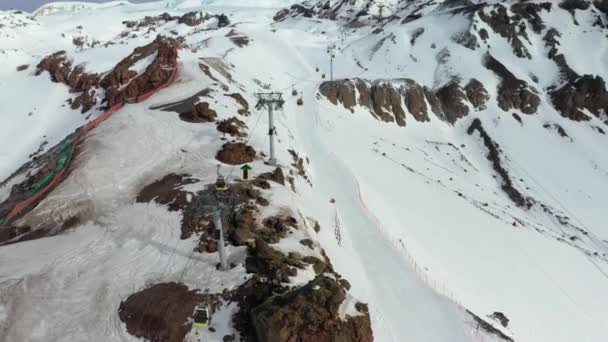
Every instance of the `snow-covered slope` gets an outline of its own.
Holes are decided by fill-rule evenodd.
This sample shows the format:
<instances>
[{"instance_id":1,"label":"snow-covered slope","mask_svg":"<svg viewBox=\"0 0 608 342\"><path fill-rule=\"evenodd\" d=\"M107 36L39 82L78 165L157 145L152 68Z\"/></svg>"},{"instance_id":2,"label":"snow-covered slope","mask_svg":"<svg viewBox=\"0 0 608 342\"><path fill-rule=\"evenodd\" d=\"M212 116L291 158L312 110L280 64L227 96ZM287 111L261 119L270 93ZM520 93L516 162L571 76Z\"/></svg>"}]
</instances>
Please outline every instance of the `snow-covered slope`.
<instances>
[{"instance_id":1,"label":"snow-covered slope","mask_svg":"<svg viewBox=\"0 0 608 342\"><path fill-rule=\"evenodd\" d=\"M218 292L235 289L252 276L246 272L247 247L228 246L229 260L237 266L226 273L215 270L216 254L191 252L198 242L196 235L182 241L178 233L183 214L153 203L134 203L143 187L171 173L188 174L199 181L187 187L192 193L215 181L215 155L225 142L212 124L187 122L159 108L210 89L210 95L200 95L217 113L217 121L235 116L241 106L226 94L243 93L252 115L237 115L249 127L242 141L268 154L268 119L264 111L254 108L256 92L281 91L286 102L275 118L278 163L295 177L293 188L274 185L263 192L272 204L262 214L289 211L301 221L301 230L273 246L277 251L306 253L297 240L311 238L323 248L335 270L352 284L349 294L368 304L375 341L604 341L605 336L608 278L608 232L603 208L608 192L608 156L605 152L608 97L603 80L607 79L607 2L566 1L549 5L539 1L384 1L382 19L376 2L365 0L321 2L267 1L169 0L139 5L121 1L106 4L60 3L46 5L31 15L0 11L0 100L4 104L0 121L0 180L4 180L38 151L40 155L104 111L102 102L84 114L63 103L72 96L66 86L34 72L41 58L62 49L76 65L83 63L87 71L105 75L123 58L161 34L181 40L177 81L144 102L127 105L84 138L68 177L32 210L11 225L57 229L74 216L82 220L57 236L0 246L0 338L7 341L133 340L116 314L124 298L157 282L184 282L189 288ZM143 20L165 12L177 18L192 10L228 15L231 25L222 28L213 19L191 27L175 19ZM226 305L217 316L219 333L203 332L210 341L238 332L230 317L238 308ZM20 174L0 186L0 202L10 197L11 187L29 176ZM303 285L314 277L313 271L300 270L289 286ZM260 153L252 164L255 174L273 170ZM491 324L502 337L487 332L471 313ZM141 74L154 59L154 55L130 68ZM327 47L334 45L333 71ZM232 182L239 170L227 165ZM469 88L475 79L482 88ZM320 230L309 227L317 220Z\"/></svg>"}]
</instances>

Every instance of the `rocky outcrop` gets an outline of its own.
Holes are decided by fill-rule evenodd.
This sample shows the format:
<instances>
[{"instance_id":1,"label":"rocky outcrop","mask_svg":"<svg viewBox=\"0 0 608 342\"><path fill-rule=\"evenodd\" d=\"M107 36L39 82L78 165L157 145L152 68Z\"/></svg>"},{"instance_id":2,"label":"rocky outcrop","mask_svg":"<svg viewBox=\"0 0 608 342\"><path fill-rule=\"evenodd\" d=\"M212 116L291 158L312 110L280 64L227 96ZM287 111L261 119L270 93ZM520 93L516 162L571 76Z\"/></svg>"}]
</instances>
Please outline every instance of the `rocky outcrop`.
<instances>
[{"instance_id":1,"label":"rocky outcrop","mask_svg":"<svg viewBox=\"0 0 608 342\"><path fill-rule=\"evenodd\" d=\"M489 95L482 83L475 79L471 79L464 89L466 93L467 97L469 101L474 107L474 108L478 110L482 110L486 109L486 103L489 99Z\"/></svg>"},{"instance_id":2,"label":"rocky outcrop","mask_svg":"<svg viewBox=\"0 0 608 342\"><path fill-rule=\"evenodd\" d=\"M346 298L346 291L340 282L329 276L319 275L313 281L302 287L283 294L272 297L251 311L251 317L258 340L268 342L284 342L288 341L309 342L371 342L373 338L369 316L366 305L359 303L355 305L356 311L353 315L341 318L339 312L342 304Z\"/></svg>"},{"instance_id":3,"label":"rocky outcrop","mask_svg":"<svg viewBox=\"0 0 608 342\"><path fill-rule=\"evenodd\" d=\"M140 20L126 21L122 22L126 27L131 29L134 28L154 27L165 23L169 21L177 20L179 17L172 16L168 13L165 12L157 16L147 16Z\"/></svg>"},{"instance_id":4,"label":"rocky outcrop","mask_svg":"<svg viewBox=\"0 0 608 342\"><path fill-rule=\"evenodd\" d=\"M478 80L471 79L463 89L458 80L451 81L434 92L431 88L421 86L413 80L405 78L406 79L381 80L372 82L360 79L351 79L323 82L319 88L319 92L335 105L340 104L352 112L357 105L367 108L373 116L382 121L389 122L395 122L401 126L405 126L408 112L416 121L423 122L430 120L429 113L433 112L437 117L452 124L469 113L469 101L475 109L482 110L486 108L486 103L489 98L488 92Z\"/></svg>"},{"instance_id":5,"label":"rocky outcrop","mask_svg":"<svg viewBox=\"0 0 608 342\"><path fill-rule=\"evenodd\" d=\"M278 283L285 283L289 282L289 277L297 276L297 268L303 268L304 264L296 258L290 258L282 253L269 246L263 239L256 239L254 247L250 248L249 252L250 256L246 260L246 269L248 273L253 273L261 275Z\"/></svg>"},{"instance_id":6,"label":"rocky outcrop","mask_svg":"<svg viewBox=\"0 0 608 342\"><path fill-rule=\"evenodd\" d=\"M561 0L560 4L559 2L559 7L566 10L573 12L575 10L584 10L588 9L591 5L590 1L582 0Z\"/></svg>"},{"instance_id":7,"label":"rocky outcrop","mask_svg":"<svg viewBox=\"0 0 608 342\"><path fill-rule=\"evenodd\" d=\"M99 82L99 75L86 73L82 65L73 66L73 63L68 59L65 51L59 51L44 58L37 66L35 75L39 75L45 71L49 73L53 82L62 83L67 85L72 93L81 93L74 98L69 100L72 109L82 108L83 113L88 111L97 103L96 88Z\"/></svg>"},{"instance_id":8,"label":"rocky outcrop","mask_svg":"<svg viewBox=\"0 0 608 342\"><path fill-rule=\"evenodd\" d=\"M405 126L405 113L402 107L402 100L401 95L396 88L394 88L391 83L379 81L372 84L370 93L373 106L373 112L377 117L386 122L396 121L399 126Z\"/></svg>"},{"instance_id":9,"label":"rocky outcrop","mask_svg":"<svg viewBox=\"0 0 608 342\"><path fill-rule=\"evenodd\" d=\"M107 106L110 107L117 103L135 101L138 97L151 91L166 83L172 75L177 64L178 50L181 44L174 39L159 36L152 42L142 47L136 48L130 55L119 62L114 69L101 80L101 86L106 89L106 98ZM138 75L130 69L135 63L148 57L156 53L156 56L143 73Z\"/></svg>"},{"instance_id":10,"label":"rocky outcrop","mask_svg":"<svg viewBox=\"0 0 608 342\"><path fill-rule=\"evenodd\" d=\"M406 109L414 119L421 122L429 121L429 111L426 100L426 89L413 80L409 79L381 80L371 82L361 79L341 80L323 82L319 88L319 92L335 105L340 104L352 112L357 105L367 108L377 119L387 122L395 122L400 126L406 126Z\"/></svg>"},{"instance_id":11,"label":"rocky outcrop","mask_svg":"<svg viewBox=\"0 0 608 342\"><path fill-rule=\"evenodd\" d=\"M131 295L125 301L121 302L118 312L120 320L126 324L127 330L131 335L151 341L179 342L184 341L186 334L190 331L192 324L190 320L196 305L202 301L203 297L194 290L190 290L185 285L172 282L158 284Z\"/></svg>"},{"instance_id":12,"label":"rocky outcrop","mask_svg":"<svg viewBox=\"0 0 608 342\"><path fill-rule=\"evenodd\" d=\"M479 18L491 27L493 31L509 41L516 56L522 58L531 58L531 56L520 37L529 40L526 31L526 26L519 15L513 17L509 16L507 8L503 4L498 4L489 8L489 11L481 10L478 12Z\"/></svg>"},{"instance_id":13,"label":"rocky outcrop","mask_svg":"<svg viewBox=\"0 0 608 342\"><path fill-rule=\"evenodd\" d=\"M550 2L541 3L527 2L520 2L512 5L510 10L529 22L532 28L535 33L540 34L546 27L539 13L543 11L550 12L553 4Z\"/></svg>"},{"instance_id":14,"label":"rocky outcrop","mask_svg":"<svg viewBox=\"0 0 608 342\"><path fill-rule=\"evenodd\" d=\"M191 27L200 25L203 21L207 20L211 17L208 15L204 15L202 12L198 11L192 11L194 12L189 12L185 14L178 19L178 23L188 25L186 26L191 26Z\"/></svg>"},{"instance_id":15,"label":"rocky outcrop","mask_svg":"<svg viewBox=\"0 0 608 342\"><path fill-rule=\"evenodd\" d=\"M243 137L247 135L241 131L246 128L246 124L240 120L235 117L230 118L225 120L220 121L217 126L217 130L223 133L228 134L235 137Z\"/></svg>"},{"instance_id":16,"label":"rocky outcrop","mask_svg":"<svg viewBox=\"0 0 608 342\"><path fill-rule=\"evenodd\" d=\"M225 94L225 95L234 99L241 107L242 108L237 110L237 113L241 115L245 115L249 114L249 105L245 98L240 94L238 93L232 93L230 94Z\"/></svg>"},{"instance_id":17,"label":"rocky outcrop","mask_svg":"<svg viewBox=\"0 0 608 342\"><path fill-rule=\"evenodd\" d=\"M216 159L224 163L233 165L237 165L251 162L255 159L256 155L256 151L250 146L243 143L225 143L222 148L216 155Z\"/></svg>"},{"instance_id":18,"label":"rocky outcrop","mask_svg":"<svg viewBox=\"0 0 608 342\"><path fill-rule=\"evenodd\" d=\"M502 181L501 188L518 207L531 208L532 202L522 194L519 190L515 188L510 176L508 172L502 164L502 161L500 157L500 146L494 141L492 139L483 127L480 118L475 118L467 131L467 134L471 135L476 131L478 132L484 144L488 150L487 158L492 164L494 170L500 177Z\"/></svg>"},{"instance_id":19,"label":"rocky outcrop","mask_svg":"<svg viewBox=\"0 0 608 342\"><path fill-rule=\"evenodd\" d=\"M585 109L601 119L608 113L608 92L606 89L605 81L599 76L586 75L568 82L558 89L550 92L551 99L555 107L563 116L576 121L584 121L591 120L589 116L582 111Z\"/></svg>"},{"instance_id":20,"label":"rocky outcrop","mask_svg":"<svg viewBox=\"0 0 608 342\"><path fill-rule=\"evenodd\" d=\"M438 89L436 93L441 105L442 111L445 118L449 123L454 124L458 119L466 116L469 112L469 107L467 104L467 95L464 89L460 86L459 82L455 80Z\"/></svg>"},{"instance_id":21,"label":"rocky outcrop","mask_svg":"<svg viewBox=\"0 0 608 342\"><path fill-rule=\"evenodd\" d=\"M215 110L211 109L208 102L200 102L195 105L192 110L192 119L198 122L213 122L217 118L217 114Z\"/></svg>"},{"instance_id":22,"label":"rocky outcrop","mask_svg":"<svg viewBox=\"0 0 608 342\"><path fill-rule=\"evenodd\" d=\"M538 95L538 91L526 82L517 78L501 63L488 53L484 59L483 63L486 68L493 71L496 75L500 77L502 81L497 88L497 99L499 107L505 111L509 111L513 109L517 109L526 114L532 114L536 112L540 103L540 99Z\"/></svg>"}]
</instances>

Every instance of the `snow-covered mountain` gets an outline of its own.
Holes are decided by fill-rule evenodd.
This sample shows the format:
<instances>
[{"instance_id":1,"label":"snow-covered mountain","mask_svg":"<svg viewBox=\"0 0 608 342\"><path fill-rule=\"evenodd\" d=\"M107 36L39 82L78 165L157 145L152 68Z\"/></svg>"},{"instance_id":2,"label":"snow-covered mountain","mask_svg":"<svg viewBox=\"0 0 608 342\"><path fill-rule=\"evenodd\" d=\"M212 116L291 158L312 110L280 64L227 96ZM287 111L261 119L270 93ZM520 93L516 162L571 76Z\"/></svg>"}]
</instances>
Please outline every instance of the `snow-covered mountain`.
<instances>
[{"instance_id":1,"label":"snow-covered mountain","mask_svg":"<svg viewBox=\"0 0 608 342\"><path fill-rule=\"evenodd\" d=\"M245 341L604 341L608 300L608 232L602 207L608 195L608 156L605 151L608 116L607 66L608 1L355 0L285 1L167 0L137 5L122 0L101 4L66 2L48 4L34 12L0 11L0 135L0 341L128 341L132 340ZM229 270L219 271L212 208L222 203ZM256 93L281 92L284 103L274 111L274 130ZM195 308L206 308L212 318L206 328L191 324ZM269 131L275 133L277 166L269 165ZM216 164L228 182L228 190L216 190ZM253 179L241 180L242 165L250 165Z\"/></svg>"}]
</instances>

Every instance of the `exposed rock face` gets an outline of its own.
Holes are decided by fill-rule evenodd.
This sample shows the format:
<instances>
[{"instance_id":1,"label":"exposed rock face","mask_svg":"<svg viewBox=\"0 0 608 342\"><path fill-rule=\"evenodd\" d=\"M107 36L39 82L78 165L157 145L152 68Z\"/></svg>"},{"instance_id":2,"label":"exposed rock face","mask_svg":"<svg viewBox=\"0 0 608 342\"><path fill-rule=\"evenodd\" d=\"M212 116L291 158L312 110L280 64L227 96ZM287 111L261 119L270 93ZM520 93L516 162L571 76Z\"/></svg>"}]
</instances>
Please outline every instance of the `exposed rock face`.
<instances>
[{"instance_id":1,"label":"exposed rock face","mask_svg":"<svg viewBox=\"0 0 608 342\"><path fill-rule=\"evenodd\" d=\"M29 65L27 64L23 64L25 65L21 65L16 68L17 71L23 71L28 69L29 67Z\"/></svg>"},{"instance_id":2,"label":"exposed rock face","mask_svg":"<svg viewBox=\"0 0 608 342\"><path fill-rule=\"evenodd\" d=\"M193 108L192 113L192 118L198 122L212 122L216 120L217 114L214 110L210 108L208 102L201 102L196 104Z\"/></svg>"},{"instance_id":3,"label":"exposed rock face","mask_svg":"<svg viewBox=\"0 0 608 342\"><path fill-rule=\"evenodd\" d=\"M182 342L193 324L189 321L196 305L202 300L202 296L195 291L190 291L186 285L171 282L155 285L140 292L133 294L120 304L119 311L120 320L126 323L127 331L134 336L152 341Z\"/></svg>"},{"instance_id":4,"label":"exposed rock face","mask_svg":"<svg viewBox=\"0 0 608 342\"><path fill-rule=\"evenodd\" d=\"M256 239L254 247L249 250L251 256L246 259L246 269L248 273L255 273L261 275L279 282L289 282L289 277L297 275L297 268L301 268L304 266L300 260L291 260L282 253L272 248L263 239Z\"/></svg>"},{"instance_id":5,"label":"exposed rock face","mask_svg":"<svg viewBox=\"0 0 608 342\"><path fill-rule=\"evenodd\" d=\"M478 11L479 18L485 22L497 33L508 40L516 56L522 58L530 58L532 57L520 38L521 36L528 40L528 36L526 32L526 25L519 16L515 17L510 17L506 7L500 4L491 7L488 14L485 10Z\"/></svg>"},{"instance_id":6,"label":"exposed rock face","mask_svg":"<svg viewBox=\"0 0 608 342\"><path fill-rule=\"evenodd\" d=\"M102 79L101 84L106 90L106 99L108 107L112 106L123 101L134 101L138 97L157 88L169 80L177 64L178 47L180 47L180 43L174 39L158 36L153 42L145 46L136 48L130 55L117 64L115 68ZM135 63L150 56L155 53L157 53L156 57L141 75L136 75L135 71L129 70Z\"/></svg>"},{"instance_id":7,"label":"exposed rock face","mask_svg":"<svg viewBox=\"0 0 608 342\"><path fill-rule=\"evenodd\" d=\"M458 81L452 81L437 90L436 94L440 101L443 114L449 123L453 124L460 118L464 117L469 114L469 108L467 104L467 95L464 90L460 85Z\"/></svg>"},{"instance_id":8,"label":"exposed rock face","mask_svg":"<svg viewBox=\"0 0 608 342\"><path fill-rule=\"evenodd\" d=\"M373 105L373 113L382 120L388 122L395 121L400 126L405 126L405 113L401 105L402 101L401 94L389 83L384 82L375 82L371 88L371 97Z\"/></svg>"},{"instance_id":9,"label":"exposed rock face","mask_svg":"<svg viewBox=\"0 0 608 342\"><path fill-rule=\"evenodd\" d=\"M242 108L237 111L239 115L245 115L249 114L249 105L248 103L242 95L238 93L232 93L230 94L226 94L226 96L231 97L237 101L241 106Z\"/></svg>"},{"instance_id":10,"label":"exposed rock face","mask_svg":"<svg viewBox=\"0 0 608 342\"><path fill-rule=\"evenodd\" d=\"M346 297L346 291L340 282L327 276L321 275L305 286L281 295L274 296L252 310L251 315L256 334L260 341L271 342L284 342L288 341L309 342L368 342L373 341L370 321L366 306L359 303L356 307L360 314L353 317L348 317L344 320L340 319L338 312L342 303Z\"/></svg>"},{"instance_id":11,"label":"exposed rock face","mask_svg":"<svg viewBox=\"0 0 608 342\"><path fill-rule=\"evenodd\" d=\"M189 12L180 17L178 21L180 24L184 24L192 27L193 26L198 26L204 21L210 18L210 16L204 16L202 12L198 12L194 11L195 12Z\"/></svg>"},{"instance_id":12,"label":"exposed rock face","mask_svg":"<svg viewBox=\"0 0 608 342\"><path fill-rule=\"evenodd\" d=\"M583 0L563 0L559 3L559 7L569 11L580 10L585 10L589 8L591 4L589 1Z\"/></svg>"},{"instance_id":13,"label":"exposed rock face","mask_svg":"<svg viewBox=\"0 0 608 342\"><path fill-rule=\"evenodd\" d=\"M481 110L486 109L486 103L489 98L487 91L481 82L475 79L471 79L464 89L466 93L467 97L469 101L476 109Z\"/></svg>"},{"instance_id":14,"label":"exposed rock face","mask_svg":"<svg viewBox=\"0 0 608 342\"><path fill-rule=\"evenodd\" d=\"M351 80L340 80L323 82L319 88L319 92L335 105L339 103L353 112L356 105L368 108L375 117L386 122L395 122L401 126L405 126L406 122L406 118L405 107L416 121L429 121L428 110L425 99L426 95L425 89L413 80L409 79L398 79L387 81L382 80L371 82L359 79L353 79Z\"/></svg>"},{"instance_id":15,"label":"exposed rock face","mask_svg":"<svg viewBox=\"0 0 608 342\"><path fill-rule=\"evenodd\" d=\"M39 75L46 70L50 75L53 82L63 83L70 87L71 92L80 94L71 100L71 108L74 109L82 108L83 113L91 109L97 102L96 93L95 89L99 82L99 76L96 74L87 74L82 65L73 67L72 62L68 60L65 51L59 51L44 58L37 66L36 75Z\"/></svg>"},{"instance_id":16,"label":"exposed rock face","mask_svg":"<svg viewBox=\"0 0 608 342\"><path fill-rule=\"evenodd\" d=\"M539 34L545 29L545 25L542 19L539 14L543 10L551 12L552 7L552 3L548 2L543 3L523 2L519 2L521 3L516 3L511 6L511 11L517 14L528 21L531 25L535 33Z\"/></svg>"},{"instance_id":17,"label":"exposed rock face","mask_svg":"<svg viewBox=\"0 0 608 342\"><path fill-rule=\"evenodd\" d=\"M145 19L140 20L128 21L124 21L123 24L128 28L139 28L157 26L166 22L176 20L178 17L171 16L171 15L165 12L157 16L147 16L143 18Z\"/></svg>"},{"instance_id":18,"label":"exposed rock face","mask_svg":"<svg viewBox=\"0 0 608 342\"><path fill-rule=\"evenodd\" d=\"M608 0L595 0L593 3L596 8L605 14L607 14L608 16Z\"/></svg>"},{"instance_id":19,"label":"exposed rock face","mask_svg":"<svg viewBox=\"0 0 608 342\"><path fill-rule=\"evenodd\" d=\"M247 136L242 130L247 126L244 122L234 117L228 119L220 121L217 126L217 130L223 133L231 135L231 136L240 137Z\"/></svg>"},{"instance_id":20,"label":"exposed rock face","mask_svg":"<svg viewBox=\"0 0 608 342\"><path fill-rule=\"evenodd\" d=\"M216 159L224 163L228 164L237 165L251 162L255 159L256 155L256 151L252 147L247 145L243 143L225 143L222 148L217 154Z\"/></svg>"},{"instance_id":21,"label":"exposed rock face","mask_svg":"<svg viewBox=\"0 0 608 342\"><path fill-rule=\"evenodd\" d=\"M538 91L534 88L528 85L528 83L515 77L505 66L489 54L487 54L484 59L483 63L486 68L492 71L499 76L502 80L497 90L498 94L497 100L499 107L505 111L509 111L512 109L518 109L524 113L528 114L532 114L536 112L540 103L540 99L538 95Z\"/></svg>"},{"instance_id":22,"label":"exposed rock face","mask_svg":"<svg viewBox=\"0 0 608 342\"><path fill-rule=\"evenodd\" d=\"M476 131L478 132L488 150L487 158L492 164L494 171L500 176L502 181L501 188L516 205L520 207L530 208L532 204L519 190L515 188L508 172L503 166L500 156L500 148L498 144L492 140L492 139L483 127L480 118L475 118L467 131L467 134L471 135Z\"/></svg>"},{"instance_id":23,"label":"exposed rock face","mask_svg":"<svg viewBox=\"0 0 608 342\"><path fill-rule=\"evenodd\" d=\"M567 83L557 90L550 92L552 101L556 108L563 116L576 121L585 121L591 118L581 110L586 109L601 119L603 114L608 114L608 91L606 90L605 81L599 76L586 75Z\"/></svg>"}]
</instances>

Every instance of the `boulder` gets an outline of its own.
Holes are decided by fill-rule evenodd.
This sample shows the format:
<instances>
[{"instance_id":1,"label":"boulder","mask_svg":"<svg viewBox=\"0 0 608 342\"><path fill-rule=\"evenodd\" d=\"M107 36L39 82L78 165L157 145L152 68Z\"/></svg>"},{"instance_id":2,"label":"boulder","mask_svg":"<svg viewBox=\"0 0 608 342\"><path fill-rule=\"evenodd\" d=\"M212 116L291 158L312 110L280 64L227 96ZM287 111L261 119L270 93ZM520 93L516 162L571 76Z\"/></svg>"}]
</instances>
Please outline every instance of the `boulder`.
<instances>
[{"instance_id":1,"label":"boulder","mask_svg":"<svg viewBox=\"0 0 608 342\"><path fill-rule=\"evenodd\" d=\"M224 163L234 165L238 165L251 162L255 159L256 155L256 151L250 146L243 143L225 143L222 148L216 155L216 159Z\"/></svg>"},{"instance_id":2,"label":"boulder","mask_svg":"<svg viewBox=\"0 0 608 342\"><path fill-rule=\"evenodd\" d=\"M249 258L248 256L245 263L247 273L254 273L268 278L274 283L284 283L289 282L289 277L295 276L297 274L297 270L288 264L287 256L269 246L263 239L259 238L255 240L255 246L249 248ZM302 267L301 263L294 266Z\"/></svg>"},{"instance_id":3,"label":"boulder","mask_svg":"<svg viewBox=\"0 0 608 342\"><path fill-rule=\"evenodd\" d=\"M401 95L389 82L377 81L372 85L371 94L373 105L373 111L375 115L383 121L388 122L394 121L400 126L405 126L405 113L401 105L402 103L402 99Z\"/></svg>"},{"instance_id":4,"label":"boulder","mask_svg":"<svg viewBox=\"0 0 608 342\"><path fill-rule=\"evenodd\" d=\"M258 340L268 342L285 342L289 341L308 342L368 342L373 341L373 337L369 315L366 306L360 303L355 306L358 313L352 317L347 316L344 320L340 318L339 311L341 305L346 298L346 291L340 282L328 276L320 275L303 287L270 298L251 311L251 317Z\"/></svg>"},{"instance_id":5,"label":"boulder","mask_svg":"<svg viewBox=\"0 0 608 342\"><path fill-rule=\"evenodd\" d=\"M192 110L192 117L194 121L201 122L212 122L216 120L217 114L213 109L209 108L209 102L200 102L195 105Z\"/></svg>"}]
</instances>

